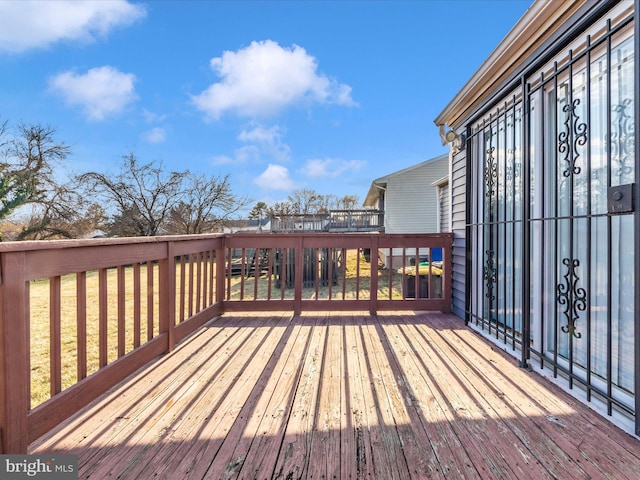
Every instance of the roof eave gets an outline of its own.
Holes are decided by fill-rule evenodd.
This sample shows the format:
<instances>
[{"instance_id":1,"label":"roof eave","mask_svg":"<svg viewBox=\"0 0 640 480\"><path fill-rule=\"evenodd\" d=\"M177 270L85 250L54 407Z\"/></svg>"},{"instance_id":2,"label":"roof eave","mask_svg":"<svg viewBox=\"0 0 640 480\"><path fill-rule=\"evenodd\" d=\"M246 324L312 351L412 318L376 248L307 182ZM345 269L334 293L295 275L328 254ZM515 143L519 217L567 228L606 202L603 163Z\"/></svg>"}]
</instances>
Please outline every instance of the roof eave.
<instances>
[{"instance_id":1,"label":"roof eave","mask_svg":"<svg viewBox=\"0 0 640 480\"><path fill-rule=\"evenodd\" d=\"M557 28L589 0L580 0L557 2L537 0L530 7L474 74L437 117L434 122L437 126L446 125L455 130L471 111L488 97L496 86L502 84L515 70L523 60L527 58L550 37Z\"/></svg>"},{"instance_id":2,"label":"roof eave","mask_svg":"<svg viewBox=\"0 0 640 480\"><path fill-rule=\"evenodd\" d=\"M381 177L381 178L374 180L371 184L363 203L363 206L368 207L375 207L379 196L379 191L385 189L387 184L386 177Z\"/></svg>"}]
</instances>

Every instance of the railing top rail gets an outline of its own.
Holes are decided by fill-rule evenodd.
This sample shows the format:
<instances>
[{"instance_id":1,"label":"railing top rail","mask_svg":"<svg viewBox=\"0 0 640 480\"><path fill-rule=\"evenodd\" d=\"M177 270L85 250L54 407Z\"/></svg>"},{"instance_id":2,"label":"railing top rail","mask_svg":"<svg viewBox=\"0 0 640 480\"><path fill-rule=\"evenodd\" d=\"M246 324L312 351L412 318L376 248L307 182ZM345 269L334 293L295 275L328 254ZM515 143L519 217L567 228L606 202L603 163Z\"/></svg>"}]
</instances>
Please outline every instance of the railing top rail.
<instances>
[{"instance_id":1,"label":"railing top rail","mask_svg":"<svg viewBox=\"0 0 640 480\"><path fill-rule=\"evenodd\" d=\"M362 213L369 214L374 214L383 213L383 210L362 208L364 209L333 209L326 212L316 213L309 213L279 214L272 217L277 219L300 218L325 218L325 217L335 213L345 214L346 213L354 213L358 214Z\"/></svg>"},{"instance_id":2,"label":"railing top rail","mask_svg":"<svg viewBox=\"0 0 640 480\"><path fill-rule=\"evenodd\" d=\"M278 219L302 218L325 218L329 216L329 212L321 212L319 213L305 213L283 214L279 214L274 216L273 218Z\"/></svg>"},{"instance_id":3,"label":"railing top rail","mask_svg":"<svg viewBox=\"0 0 640 480\"><path fill-rule=\"evenodd\" d=\"M116 245L149 244L169 242L190 242L200 240L211 240L223 238L244 238L275 237L280 236L287 238L294 236L335 238L336 234L329 232L307 232L303 231L287 232L270 232L266 231L261 233L251 232L241 232L222 234L181 235L169 236L139 237L106 238L90 239L56 240L0 242L0 252L23 252L41 250L51 250L84 247L95 247ZM401 238L408 240L430 238L436 239L450 237L451 233L435 233L423 234L419 233L403 234L394 234L374 232L355 232L349 233L345 232L344 235L366 237L375 236L381 239L390 240Z\"/></svg>"},{"instance_id":4,"label":"railing top rail","mask_svg":"<svg viewBox=\"0 0 640 480\"><path fill-rule=\"evenodd\" d=\"M346 235L350 237L372 237L382 238L390 240L397 239L417 240L426 239L440 239L452 237L452 233L409 233L405 234L395 233L367 232L342 232L338 234L330 232L316 232L304 231L282 232L274 232L264 231L260 233L252 232L240 232L224 235L225 238L236 238L247 237L251 238L272 237L276 237L280 236L286 238L295 236L308 237L319 237L334 238L341 235Z\"/></svg>"},{"instance_id":5,"label":"railing top rail","mask_svg":"<svg viewBox=\"0 0 640 480\"><path fill-rule=\"evenodd\" d=\"M62 249L82 247L91 247L115 245L146 244L169 242L180 242L221 238L226 235L217 233L215 234L177 235L138 237L104 238L80 239L56 240L18 241L0 242L0 253L5 252L22 252L40 250L47 250Z\"/></svg>"},{"instance_id":6,"label":"railing top rail","mask_svg":"<svg viewBox=\"0 0 640 480\"><path fill-rule=\"evenodd\" d=\"M364 208L362 209L340 209L330 210L330 213L370 213L374 214L383 212L383 210L373 209Z\"/></svg>"}]
</instances>

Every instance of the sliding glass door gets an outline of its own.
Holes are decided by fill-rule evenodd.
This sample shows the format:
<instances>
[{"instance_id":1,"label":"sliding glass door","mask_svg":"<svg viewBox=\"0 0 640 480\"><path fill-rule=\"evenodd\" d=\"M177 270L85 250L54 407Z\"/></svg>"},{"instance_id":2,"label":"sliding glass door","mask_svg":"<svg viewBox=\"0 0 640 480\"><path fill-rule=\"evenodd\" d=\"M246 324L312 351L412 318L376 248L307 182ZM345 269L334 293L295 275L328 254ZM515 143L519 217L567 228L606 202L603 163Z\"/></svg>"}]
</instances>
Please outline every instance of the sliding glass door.
<instances>
[{"instance_id":1,"label":"sliding glass door","mask_svg":"<svg viewBox=\"0 0 640 480\"><path fill-rule=\"evenodd\" d=\"M634 233L634 206L631 199L635 177L634 49L632 16L611 22L606 19L537 68L522 75L520 84L468 127L469 208L468 247L471 262L468 297L468 320L514 350L520 350L523 360L541 368L550 368L554 375L565 379L570 388L580 386L590 401L594 395L607 405L610 415L613 410L634 414L634 300L636 292L634 265L638 241Z\"/></svg>"}]
</instances>

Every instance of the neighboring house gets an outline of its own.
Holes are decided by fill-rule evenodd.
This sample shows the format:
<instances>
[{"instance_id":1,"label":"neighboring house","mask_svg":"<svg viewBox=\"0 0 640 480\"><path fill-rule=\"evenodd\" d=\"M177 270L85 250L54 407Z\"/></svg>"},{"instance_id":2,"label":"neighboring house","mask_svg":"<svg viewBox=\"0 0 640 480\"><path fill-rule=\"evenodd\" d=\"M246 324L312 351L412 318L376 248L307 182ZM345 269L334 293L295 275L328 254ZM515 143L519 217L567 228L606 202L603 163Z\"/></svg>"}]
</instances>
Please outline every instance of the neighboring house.
<instances>
[{"instance_id":1,"label":"neighboring house","mask_svg":"<svg viewBox=\"0 0 640 480\"><path fill-rule=\"evenodd\" d=\"M263 218L265 219L231 220L226 221L223 227L223 233L253 232L260 233L265 233L270 231L270 218Z\"/></svg>"},{"instance_id":2,"label":"neighboring house","mask_svg":"<svg viewBox=\"0 0 640 480\"><path fill-rule=\"evenodd\" d=\"M108 234L102 230L98 229L95 229L85 236L84 238L108 238Z\"/></svg>"},{"instance_id":3,"label":"neighboring house","mask_svg":"<svg viewBox=\"0 0 640 480\"><path fill-rule=\"evenodd\" d=\"M451 221L450 199L449 178L448 174L430 184L436 189L436 211L438 212L437 227L437 232L451 232ZM449 163L447 157L447 168Z\"/></svg>"},{"instance_id":4,"label":"neighboring house","mask_svg":"<svg viewBox=\"0 0 640 480\"><path fill-rule=\"evenodd\" d=\"M450 231L449 223L448 200L449 190L448 185L449 155L445 154L381 177L373 181L364 201L364 206L374 208L384 212L384 233L433 233ZM394 260L393 265L402 265L402 259L397 256L402 254L394 251ZM385 265L389 265L388 251L383 253L383 261Z\"/></svg>"},{"instance_id":5,"label":"neighboring house","mask_svg":"<svg viewBox=\"0 0 640 480\"><path fill-rule=\"evenodd\" d=\"M454 234L453 311L529 366L551 378L625 428L640 435L640 221L633 199L640 200L639 157L634 143L638 135L639 68L634 61L639 39L633 15L640 1L557 1L537 0L436 119L444 141L451 145L451 170L452 230Z\"/></svg>"}]
</instances>

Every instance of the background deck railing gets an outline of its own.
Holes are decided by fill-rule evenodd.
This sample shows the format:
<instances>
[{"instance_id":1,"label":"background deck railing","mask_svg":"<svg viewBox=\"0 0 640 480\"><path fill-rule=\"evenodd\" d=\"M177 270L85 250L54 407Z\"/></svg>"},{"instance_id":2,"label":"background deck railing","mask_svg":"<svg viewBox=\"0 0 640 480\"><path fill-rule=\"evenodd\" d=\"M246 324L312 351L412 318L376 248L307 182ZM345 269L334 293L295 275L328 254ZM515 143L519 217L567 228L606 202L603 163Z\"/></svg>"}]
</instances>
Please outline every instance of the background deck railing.
<instances>
[{"instance_id":1,"label":"background deck railing","mask_svg":"<svg viewBox=\"0 0 640 480\"><path fill-rule=\"evenodd\" d=\"M297 314L304 310L364 310L374 313L380 310L450 310L452 235L318 234L235 234L67 241L0 243L0 440L3 453L25 453L29 444L129 375L165 352L214 317L228 311L290 310Z\"/></svg>"},{"instance_id":2,"label":"background deck railing","mask_svg":"<svg viewBox=\"0 0 640 480\"><path fill-rule=\"evenodd\" d=\"M290 233L313 232L377 232L384 231L384 211L369 209L361 209L357 210L331 210L325 213L309 214L297 214L281 215L271 218L270 225L271 232L281 233L286 232Z\"/></svg>"}]
</instances>

